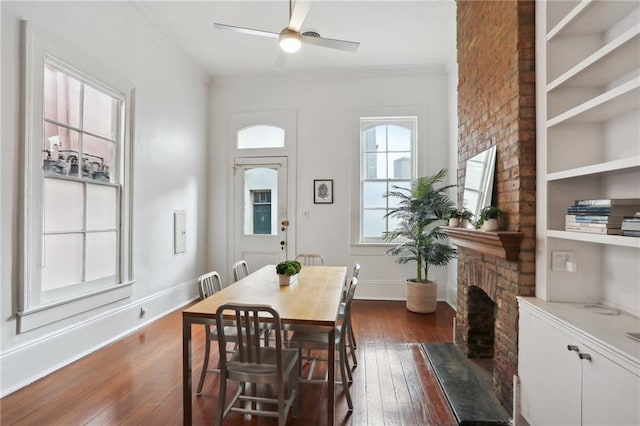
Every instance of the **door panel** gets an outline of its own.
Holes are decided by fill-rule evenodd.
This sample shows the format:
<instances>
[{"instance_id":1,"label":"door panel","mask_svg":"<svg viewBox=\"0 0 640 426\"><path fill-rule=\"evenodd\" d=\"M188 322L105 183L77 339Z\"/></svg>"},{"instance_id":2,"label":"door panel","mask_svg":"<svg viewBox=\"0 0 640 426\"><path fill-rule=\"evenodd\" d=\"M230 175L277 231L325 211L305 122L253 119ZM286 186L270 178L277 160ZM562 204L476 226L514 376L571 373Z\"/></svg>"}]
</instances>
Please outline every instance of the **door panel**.
<instances>
[{"instance_id":1,"label":"door panel","mask_svg":"<svg viewBox=\"0 0 640 426\"><path fill-rule=\"evenodd\" d=\"M235 159L234 166L234 178L233 229L234 261L245 259L249 265L250 271L254 271L267 264L274 264L287 258L287 226L281 223L287 223L287 157L240 157Z\"/></svg>"}]
</instances>

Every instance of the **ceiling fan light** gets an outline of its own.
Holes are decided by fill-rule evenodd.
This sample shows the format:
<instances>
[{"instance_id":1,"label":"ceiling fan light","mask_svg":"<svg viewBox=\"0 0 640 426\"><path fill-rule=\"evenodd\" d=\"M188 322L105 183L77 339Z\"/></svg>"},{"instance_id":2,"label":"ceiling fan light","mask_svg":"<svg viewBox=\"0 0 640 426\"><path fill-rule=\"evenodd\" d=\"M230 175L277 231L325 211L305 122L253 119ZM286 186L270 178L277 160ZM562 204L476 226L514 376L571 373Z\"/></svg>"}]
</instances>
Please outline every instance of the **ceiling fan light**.
<instances>
[{"instance_id":1,"label":"ceiling fan light","mask_svg":"<svg viewBox=\"0 0 640 426\"><path fill-rule=\"evenodd\" d=\"M301 40L300 35L296 32L287 28L280 33L279 42L280 46L282 50L288 53L295 53L300 49L301 45Z\"/></svg>"}]
</instances>

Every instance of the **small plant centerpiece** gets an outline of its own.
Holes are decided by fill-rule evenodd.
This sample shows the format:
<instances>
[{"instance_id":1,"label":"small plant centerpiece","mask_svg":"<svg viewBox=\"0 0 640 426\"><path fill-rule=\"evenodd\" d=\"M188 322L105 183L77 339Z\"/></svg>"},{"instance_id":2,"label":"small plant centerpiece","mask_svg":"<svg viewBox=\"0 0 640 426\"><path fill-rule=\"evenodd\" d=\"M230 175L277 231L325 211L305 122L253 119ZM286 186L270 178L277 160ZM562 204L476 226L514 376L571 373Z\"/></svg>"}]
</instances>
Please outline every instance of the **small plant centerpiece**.
<instances>
[{"instance_id":1,"label":"small plant centerpiece","mask_svg":"<svg viewBox=\"0 0 640 426\"><path fill-rule=\"evenodd\" d=\"M384 233L385 241L400 243L387 251L387 254L398 256L396 261L401 264L416 261L416 278L406 279L407 289L406 301L407 309L413 312L426 313L434 312L436 307L437 283L428 279L430 267L447 265L457 254L455 249L446 243L447 236L441 228L454 206L446 192L455 185L436 187L446 176L447 170L443 169L432 176L419 178L413 182L410 189L394 186L394 190L385 195L399 199L396 207L390 210L386 216L391 216L399 221L397 229Z\"/></svg>"},{"instance_id":2,"label":"small plant centerpiece","mask_svg":"<svg viewBox=\"0 0 640 426\"><path fill-rule=\"evenodd\" d=\"M498 230L498 219L504 215L502 210L495 206L487 206L481 210L480 214L480 218L478 222L477 227L481 227L482 230L487 231L494 232Z\"/></svg>"},{"instance_id":3,"label":"small plant centerpiece","mask_svg":"<svg viewBox=\"0 0 640 426\"><path fill-rule=\"evenodd\" d=\"M297 278L297 275L300 271L302 266L301 263L295 260L286 260L281 262L276 265L276 271L279 276L279 282L280 286L287 286L295 282Z\"/></svg>"},{"instance_id":4,"label":"small plant centerpiece","mask_svg":"<svg viewBox=\"0 0 640 426\"><path fill-rule=\"evenodd\" d=\"M454 208L449 212L449 227L460 227L467 228L470 220L474 215L469 209L465 208L460 209Z\"/></svg>"}]
</instances>

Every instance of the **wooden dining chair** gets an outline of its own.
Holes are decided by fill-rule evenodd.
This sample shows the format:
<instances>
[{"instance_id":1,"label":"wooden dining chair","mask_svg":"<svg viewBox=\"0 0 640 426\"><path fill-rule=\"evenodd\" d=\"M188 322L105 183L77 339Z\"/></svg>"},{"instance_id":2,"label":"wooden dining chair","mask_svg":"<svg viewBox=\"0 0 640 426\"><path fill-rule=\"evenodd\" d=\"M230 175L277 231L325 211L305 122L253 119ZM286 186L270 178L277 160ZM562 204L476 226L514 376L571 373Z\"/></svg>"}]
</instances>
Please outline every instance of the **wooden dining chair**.
<instances>
[{"instance_id":1,"label":"wooden dining chair","mask_svg":"<svg viewBox=\"0 0 640 426\"><path fill-rule=\"evenodd\" d=\"M357 344L353 327L352 320L349 321L348 338L347 344L352 350L352 356L354 368L357 366L357 358L354 351L357 347ZM346 296L349 290L350 281L345 290L343 300L340 305L339 312L339 319L343 319L345 312ZM360 264L356 263L354 266L352 274L352 278L358 278L360 269Z\"/></svg>"},{"instance_id":2,"label":"wooden dining chair","mask_svg":"<svg viewBox=\"0 0 640 426\"><path fill-rule=\"evenodd\" d=\"M303 266L312 266L316 265L323 266L324 264L324 260L322 256L318 254L305 253L301 253L296 256L295 260L299 261Z\"/></svg>"},{"instance_id":3,"label":"wooden dining chair","mask_svg":"<svg viewBox=\"0 0 640 426\"><path fill-rule=\"evenodd\" d=\"M224 418L230 411L254 415L277 417L279 426L285 426L290 408L294 419L297 415L298 405L298 387L299 353L297 349L289 349L284 347L282 336L282 323L278 312L269 305L225 304L216 309L216 323L219 337L218 343L222 352L228 342L226 329L223 325L225 310L228 317L231 313L237 326L236 333L232 338L237 338L238 349L229 360L221 357L219 398L216 419L216 425L220 426ZM267 319L273 324L275 346L261 346L261 323ZM278 397L258 397L256 384L269 384L274 386ZM238 382L238 390L227 407L225 407L227 379ZM246 383L251 383L252 395L247 395ZM278 410L267 410L265 405L276 405ZM253 403L249 405L244 404L236 405L237 401ZM252 404L259 401L258 407Z\"/></svg>"},{"instance_id":4,"label":"wooden dining chair","mask_svg":"<svg viewBox=\"0 0 640 426\"><path fill-rule=\"evenodd\" d=\"M348 367L346 338L350 323L350 312L353 299L357 286L357 278L352 278L345 306L345 311L344 320L341 325L337 326L335 334L336 338L335 344L337 353L337 360L340 370L340 382L336 381L336 385L342 385L347 399L348 411L353 411L353 404L349 388L349 386L352 382L352 377L350 369ZM328 333L316 332L304 330L295 330L289 341L289 348L298 348L302 360L302 350L328 351L329 336ZM327 361L328 357L324 358L306 356L310 361L309 370L306 376L301 378L299 382L308 383L327 383L327 378L321 379L317 379L313 377L316 363L319 361ZM299 373L302 376L301 363Z\"/></svg>"},{"instance_id":5,"label":"wooden dining chair","mask_svg":"<svg viewBox=\"0 0 640 426\"><path fill-rule=\"evenodd\" d=\"M207 373L219 373L219 362L217 368L209 369L208 366L209 362L210 350L212 343L218 340L218 336L216 326L209 324L205 324L205 352L202 369L196 395L201 395L203 385ZM200 297L203 300L211 296L223 288L222 281L219 272L212 271L200 276L197 281ZM233 343L236 343L233 337L235 329L233 322L225 322L228 334L228 340ZM230 352L226 350L219 354L226 354Z\"/></svg>"},{"instance_id":6,"label":"wooden dining chair","mask_svg":"<svg viewBox=\"0 0 640 426\"><path fill-rule=\"evenodd\" d=\"M237 281L249 275L249 270L247 262L245 260L241 260L236 262L233 266L234 281Z\"/></svg>"}]
</instances>

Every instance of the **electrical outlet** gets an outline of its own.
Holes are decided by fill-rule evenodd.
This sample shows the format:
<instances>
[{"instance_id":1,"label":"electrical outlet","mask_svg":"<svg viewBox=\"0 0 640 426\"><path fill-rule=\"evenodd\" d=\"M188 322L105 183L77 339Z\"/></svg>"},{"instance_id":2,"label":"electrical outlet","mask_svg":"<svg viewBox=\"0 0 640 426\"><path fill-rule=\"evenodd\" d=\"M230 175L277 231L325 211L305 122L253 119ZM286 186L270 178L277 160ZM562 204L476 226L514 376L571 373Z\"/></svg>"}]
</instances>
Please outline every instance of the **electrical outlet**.
<instances>
[{"instance_id":1,"label":"electrical outlet","mask_svg":"<svg viewBox=\"0 0 640 426\"><path fill-rule=\"evenodd\" d=\"M577 272L577 266L575 258L575 253L572 251L551 251L552 261L552 265L551 270L555 272Z\"/></svg>"}]
</instances>

